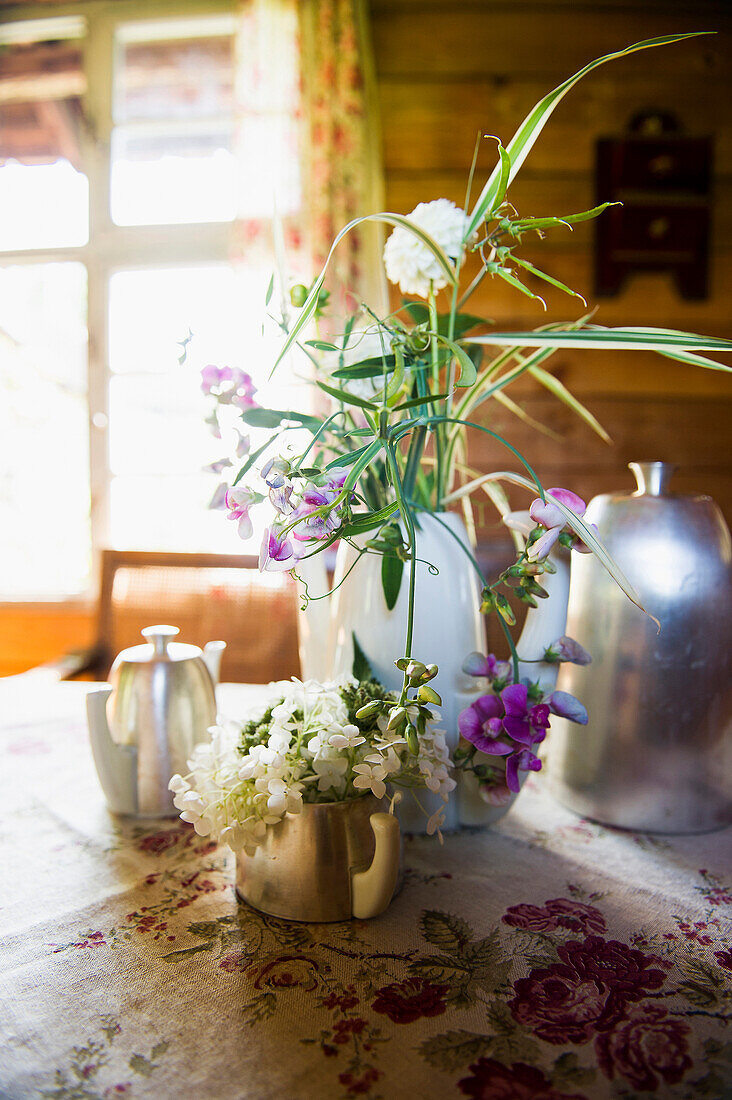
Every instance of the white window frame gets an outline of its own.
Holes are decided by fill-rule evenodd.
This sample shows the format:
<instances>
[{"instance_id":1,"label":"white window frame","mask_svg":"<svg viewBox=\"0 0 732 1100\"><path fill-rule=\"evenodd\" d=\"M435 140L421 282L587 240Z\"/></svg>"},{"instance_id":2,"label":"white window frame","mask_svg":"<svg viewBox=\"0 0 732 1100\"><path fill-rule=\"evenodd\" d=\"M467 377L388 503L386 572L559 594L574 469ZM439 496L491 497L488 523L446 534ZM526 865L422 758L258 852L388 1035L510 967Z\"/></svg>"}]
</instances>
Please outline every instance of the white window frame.
<instances>
[{"instance_id":1,"label":"white window frame","mask_svg":"<svg viewBox=\"0 0 732 1100\"><path fill-rule=\"evenodd\" d=\"M192 20L209 16L231 16L233 30L237 11L236 0L114 0L89 0L85 2L53 5L31 2L4 9L0 29L0 42L13 40L25 23L41 39L49 32L61 33L65 21L82 19L86 28L80 41L86 85L82 100L87 128L81 135L83 162L89 185L89 233L86 245L0 251L2 266L77 261L86 266L88 294L88 418L90 475L92 572L89 591L79 596L34 600L5 601L7 606L88 606L95 598L99 582L100 550L110 544L109 386L110 382L108 327L110 279L116 271L151 267L202 265L230 261L231 221L161 225L119 226L112 222L110 196L111 139L113 127L113 85L119 29L125 24L150 22L154 37L160 23L170 20Z\"/></svg>"}]
</instances>

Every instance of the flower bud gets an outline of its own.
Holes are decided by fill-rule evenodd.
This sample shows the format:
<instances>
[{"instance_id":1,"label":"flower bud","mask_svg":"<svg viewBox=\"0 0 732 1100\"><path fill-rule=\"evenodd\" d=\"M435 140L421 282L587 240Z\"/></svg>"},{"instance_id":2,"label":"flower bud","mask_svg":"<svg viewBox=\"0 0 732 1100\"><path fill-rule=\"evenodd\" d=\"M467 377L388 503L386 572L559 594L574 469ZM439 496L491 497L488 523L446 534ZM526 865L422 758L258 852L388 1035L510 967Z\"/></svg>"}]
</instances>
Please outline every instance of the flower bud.
<instances>
[{"instance_id":1,"label":"flower bud","mask_svg":"<svg viewBox=\"0 0 732 1100\"><path fill-rule=\"evenodd\" d=\"M382 700L373 700L361 707L356 713L356 717L361 720L364 720L370 718L379 713L382 708Z\"/></svg>"},{"instance_id":2,"label":"flower bud","mask_svg":"<svg viewBox=\"0 0 732 1100\"><path fill-rule=\"evenodd\" d=\"M515 625L516 619L512 609L506 597L500 594L495 594L494 597L496 609L503 620L509 625Z\"/></svg>"},{"instance_id":3,"label":"flower bud","mask_svg":"<svg viewBox=\"0 0 732 1100\"><path fill-rule=\"evenodd\" d=\"M300 308L304 305L308 295L308 289L302 284L295 284L290 291L290 300L293 307Z\"/></svg>"},{"instance_id":4,"label":"flower bud","mask_svg":"<svg viewBox=\"0 0 732 1100\"><path fill-rule=\"evenodd\" d=\"M390 711L386 729L393 730L397 730L403 726L407 720L407 713L405 708L401 706L396 706Z\"/></svg>"},{"instance_id":5,"label":"flower bud","mask_svg":"<svg viewBox=\"0 0 732 1100\"><path fill-rule=\"evenodd\" d=\"M419 702L430 703L438 706L442 706L442 700L439 694L432 688L428 685L422 685L417 692L417 698Z\"/></svg>"},{"instance_id":6,"label":"flower bud","mask_svg":"<svg viewBox=\"0 0 732 1100\"><path fill-rule=\"evenodd\" d=\"M419 751L419 741L416 728L410 723L408 723L404 734L409 752L413 755L418 755Z\"/></svg>"}]
</instances>

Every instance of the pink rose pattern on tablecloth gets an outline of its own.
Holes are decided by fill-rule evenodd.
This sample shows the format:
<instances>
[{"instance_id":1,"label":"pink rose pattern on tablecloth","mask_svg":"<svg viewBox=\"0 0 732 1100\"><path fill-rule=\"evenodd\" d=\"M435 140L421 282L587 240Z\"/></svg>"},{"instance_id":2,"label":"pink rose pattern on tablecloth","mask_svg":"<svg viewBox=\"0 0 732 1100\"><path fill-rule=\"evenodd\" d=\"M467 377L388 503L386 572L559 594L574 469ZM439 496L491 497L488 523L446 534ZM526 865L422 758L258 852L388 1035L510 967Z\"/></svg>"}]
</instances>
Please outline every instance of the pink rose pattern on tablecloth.
<instances>
[{"instance_id":1,"label":"pink rose pattern on tablecloth","mask_svg":"<svg viewBox=\"0 0 732 1100\"><path fill-rule=\"evenodd\" d=\"M562 896L521 901L506 908L496 926L477 930L455 913L426 908L408 950L379 952L364 939L361 921L325 926L296 924L264 916L235 901L231 854L177 821L149 827L120 822L112 848L134 850L141 871L133 911L122 914L115 926L80 930L72 942L48 945L51 952L113 952L146 949L170 966L192 957L215 980L240 982L244 1023L253 1028L284 1022L305 997L309 1010L298 1013L299 1042L331 1072L334 1097L387 1097L395 1064L390 1044L406 1044L444 1084L444 1092L491 1100L592 1100L596 1096L649 1094L686 1100L722 1097L728 1079L730 1046L724 1030L732 1017L732 946L724 934L732 890L707 868L700 872L698 912L679 914L668 927L638 929L623 940L614 935L607 897L567 882ZM164 1039L118 1064L111 1049L120 1023L108 1017L103 1038L84 1039L43 1095L58 1100L134 1095L135 1078L154 1074L169 1045ZM407 870L408 889L437 890L451 898L449 876ZM476 1030L466 1029L464 1012L477 1012L483 1024Z\"/></svg>"}]
</instances>

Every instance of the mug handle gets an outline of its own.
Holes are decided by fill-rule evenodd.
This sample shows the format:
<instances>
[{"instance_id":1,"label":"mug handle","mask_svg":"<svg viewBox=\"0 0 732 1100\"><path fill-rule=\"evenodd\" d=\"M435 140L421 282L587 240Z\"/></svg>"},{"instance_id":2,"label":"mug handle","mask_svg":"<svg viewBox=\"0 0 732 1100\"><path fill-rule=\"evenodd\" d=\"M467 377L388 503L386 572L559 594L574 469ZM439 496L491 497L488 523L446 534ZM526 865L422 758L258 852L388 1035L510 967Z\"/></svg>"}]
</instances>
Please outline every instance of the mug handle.
<instances>
[{"instance_id":1,"label":"mug handle","mask_svg":"<svg viewBox=\"0 0 732 1100\"><path fill-rule=\"evenodd\" d=\"M368 919L379 915L386 910L392 898L397 882L400 858L400 831L398 821L394 815L381 812L370 815L370 823L375 839L375 853L370 867L364 871L351 873L351 908L353 917L360 919Z\"/></svg>"}]
</instances>

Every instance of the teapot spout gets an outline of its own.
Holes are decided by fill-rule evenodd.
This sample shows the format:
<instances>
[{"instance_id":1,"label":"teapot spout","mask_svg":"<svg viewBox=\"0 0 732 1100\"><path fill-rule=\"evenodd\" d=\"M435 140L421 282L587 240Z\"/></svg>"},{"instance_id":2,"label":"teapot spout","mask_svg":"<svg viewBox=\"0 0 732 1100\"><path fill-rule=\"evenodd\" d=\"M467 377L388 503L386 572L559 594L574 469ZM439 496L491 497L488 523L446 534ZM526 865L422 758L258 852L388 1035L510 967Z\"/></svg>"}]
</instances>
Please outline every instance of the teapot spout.
<instances>
[{"instance_id":1,"label":"teapot spout","mask_svg":"<svg viewBox=\"0 0 732 1100\"><path fill-rule=\"evenodd\" d=\"M203 658L215 687L219 682L221 659L226 646L226 642L221 640L209 641L204 647L203 652Z\"/></svg>"},{"instance_id":2,"label":"teapot spout","mask_svg":"<svg viewBox=\"0 0 732 1100\"><path fill-rule=\"evenodd\" d=\"M398 877L400 856L400 831L398 821L394 815L383 813L371 814L370 823L375 837L376 847L371 865L366 871L352 872L351 881L351 905L352 915L358 919L366 919L380 915L388 906L394 893Z\"/></svg>"},{"instance_id":3,"label":"teapot spout","mask_svg":"<svg viewBox=\"0 0 732 1100\"><path fill-rule=\"evenodd\" d=\"M86 695L87 714L92 752L100 782L110 808L117 813L135 815L138 811L137 782L137 747L132 745L120 745L113 740L109 728L106 711L107 701L112 691L111 685L106 684Z\"/></svg>"}]
</instances>

